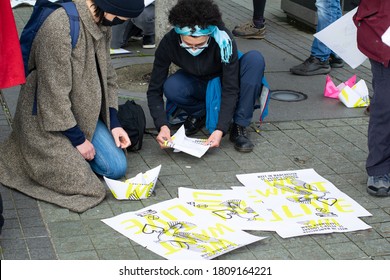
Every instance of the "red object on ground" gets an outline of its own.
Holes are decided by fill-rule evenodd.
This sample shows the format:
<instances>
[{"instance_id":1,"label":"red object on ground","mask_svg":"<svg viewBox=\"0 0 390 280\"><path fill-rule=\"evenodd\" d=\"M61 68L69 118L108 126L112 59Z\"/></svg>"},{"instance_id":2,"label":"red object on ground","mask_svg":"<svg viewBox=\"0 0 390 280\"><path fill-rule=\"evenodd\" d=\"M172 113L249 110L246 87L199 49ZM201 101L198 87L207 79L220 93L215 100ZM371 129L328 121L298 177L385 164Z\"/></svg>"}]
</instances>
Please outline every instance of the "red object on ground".
<instances>
[{"instance_id":1,"label":"red object on ground","mask_svg":"<svg viewBox=\"0 0 390 280\"><path fill-rule=\"evenodd\" d=\"M0 89L14 86L25 83L25 78L24 69L19 39L15 23L15 21L9 0L0 0Z\"/></svg>"}]
</instances>

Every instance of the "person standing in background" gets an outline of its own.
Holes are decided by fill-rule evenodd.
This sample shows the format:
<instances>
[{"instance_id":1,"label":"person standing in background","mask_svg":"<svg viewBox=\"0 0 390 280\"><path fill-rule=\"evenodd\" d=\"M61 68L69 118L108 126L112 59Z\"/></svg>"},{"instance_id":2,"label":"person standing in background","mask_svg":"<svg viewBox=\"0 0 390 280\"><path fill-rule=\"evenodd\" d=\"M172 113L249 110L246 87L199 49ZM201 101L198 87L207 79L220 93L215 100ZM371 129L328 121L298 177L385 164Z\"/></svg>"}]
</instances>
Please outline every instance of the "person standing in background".
<instances>
[{"instance_id":1,"label":"person standing in background","mask_svg":"<svg viewBox=\"0 0 390 280\"><path fill-rule=\"evenodd\" d=\"M372 84L374 92L370 102L370 114L368 132L368 156L366 162L366 170L368 175L367 186L367 191L370 195L384 197L390 196L390 66L390 46L386 45L382 40L382 36L390 26L390 0L361 0L357 11L353 18L354 22L357 27L357 43L359 50L369 58L371 66L372 76Z\"/></svg>"},{"instance_id":2,"label":"person standing in background","mask_svg":"<svg viewBox=\"0 0 390 280\"><path fill-rule=\"evenodd\" d=\"M235 27L232 32L235 36L247 39L263 39L265 36L265 22L264 13L266 2L266 0L253 0L253 16L252 20L244 24Z\"/></svg>"},{"instance_id":3,"label":"person standing in background","mask_svg":"<svg viewBox=\"0 0 390 280\"><path fill-rule=\"evenodd\" d=\"M343 60L334 53L324 44L316 38L314 38L311 49L311 53L310 57L300 64L291 68L290 67L290 72L296 75L307 76L325 74L329 74L332 68L340 68L344 66ZM319 32L341 17L342 13L340 4L340 0L316 0L317 14L318 21L317 22L316 32Z\"/></svg>"},{"instance_id":4,"label":"person standing in background","mask_svg":"<svg viewBox=\"0 0 390 280\"><path fill-rule=\"evenodd\" d=\"M64 207L76 212L82 212L99 204L106 197L106 187L97 175L115 179L123 177L127 170L127 159L123 150L131 144L128 135L117 120L118 96L118 87L116 81L116 74L111 62L110 55L111 26L122 23L129 18L137 17L144 9L144 0L73 0L80 24L77 44L73 48L71 42L69 17L64 9L58 8L47 17L35 36L29 56L26 82L20 89L12 131L8 139L0 144L0 183L32 197Z\"/></svg>"}]
</instances>

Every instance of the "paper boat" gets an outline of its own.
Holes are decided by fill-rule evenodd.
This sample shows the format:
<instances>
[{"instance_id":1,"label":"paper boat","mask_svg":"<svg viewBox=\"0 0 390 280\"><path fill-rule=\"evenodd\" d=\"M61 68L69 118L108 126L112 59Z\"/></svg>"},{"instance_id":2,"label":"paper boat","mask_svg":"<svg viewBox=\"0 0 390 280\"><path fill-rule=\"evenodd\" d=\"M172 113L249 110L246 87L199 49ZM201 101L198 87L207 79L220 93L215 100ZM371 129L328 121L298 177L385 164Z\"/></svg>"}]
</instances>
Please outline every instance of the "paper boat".
<instances>
[{"instance_id":1,"label":"paper boat","mask_svg":"<svg viewBox=\"0 0 390 280\"><path fill-rule=\"evenodd\" d=\"M104 180L111 191L114 197L119 200L136 200L145 199L151 196L154 190L158 177L162 165L160 165L144 173L138 173L135 177L128 179L124 182L117 180L110 179L104 176Z\"/></svg>"},{"instance_id":2,"label":"paper boat","mask_svg":"<svg viewBox=\"0 0 390 280\"><path fill-rule=\"evenodd\" d=\"M340 84L336 87L336 86L329 75L327 75L326 78L326 82L324 92L324 96L326 97L338 99L340 97L338 97L342 90L345 86L353 87L355 85L356 81L356 75L354 75L346 81L345 82Z\"/></svg>"}]
</instances>

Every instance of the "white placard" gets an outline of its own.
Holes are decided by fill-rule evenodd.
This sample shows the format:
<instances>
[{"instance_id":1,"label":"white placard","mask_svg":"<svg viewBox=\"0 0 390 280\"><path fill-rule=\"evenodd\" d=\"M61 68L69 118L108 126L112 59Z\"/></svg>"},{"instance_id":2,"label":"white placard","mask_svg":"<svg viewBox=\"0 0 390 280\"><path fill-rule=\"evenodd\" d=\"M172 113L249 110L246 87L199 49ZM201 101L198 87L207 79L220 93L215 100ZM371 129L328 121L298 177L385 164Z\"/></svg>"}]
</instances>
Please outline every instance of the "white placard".
<instances>
[{"instance_id":1,"label":"white placard","mask_svg":"<svg viewBox=\"0 0 390 280\"><path fill-rule=\"evenodd\" d=\"M209 148L211 146L203 144L208 140L206 139L200 139L187 137L185 134L185 129L183 124L178 131L171 137L172 141L173 142L167 142L167 146L173 148L175 152L183 152L199 158L201 158L206 152Z\"/></svg>"},{"instance_id":2,"label":"white placard","mask_svg":"<svg viewBox=\"0 0 390 280\"><path fill-rule=\"evenodd\" d=\"M352 17L356 12L358 8L355 8L328 26L324 29L313 35L318 39L339 56L354 69L363 63L367 58L357 47L357 29L353 21Z\"/></svg>"},{"instance_id":3,"label":"white placard","mask_svg":"<svg viewBox=\"0 0 390 280\"><path fill-rule=\"evenodd\" d=\"M202 260L211 259L251 243L264 239L264 237L258 237L247 233L225 223L215 217L195 208L176 198L152 205L135 212L128 212L102 221L117 231L157 254L167 259L176 260Z\"/></svg>"},{"instance_id":4,"label":"white placard","mask_svg":"<svg viewBox=\"0 0 390 280\"><path fill-rule=\"evenodd\" d=\"M251 205L255 203L246 194L247 189L243 187L239 187L231 190L209 190L195 189L180 187L178 190L178 198L199 209L207 212L235 227L244 230L262 230L275 231L275 223L270 222L272 217L270 212L265 208L261 209L257 204L258 211L255 211Z\"/></svg>"}]
</instances>

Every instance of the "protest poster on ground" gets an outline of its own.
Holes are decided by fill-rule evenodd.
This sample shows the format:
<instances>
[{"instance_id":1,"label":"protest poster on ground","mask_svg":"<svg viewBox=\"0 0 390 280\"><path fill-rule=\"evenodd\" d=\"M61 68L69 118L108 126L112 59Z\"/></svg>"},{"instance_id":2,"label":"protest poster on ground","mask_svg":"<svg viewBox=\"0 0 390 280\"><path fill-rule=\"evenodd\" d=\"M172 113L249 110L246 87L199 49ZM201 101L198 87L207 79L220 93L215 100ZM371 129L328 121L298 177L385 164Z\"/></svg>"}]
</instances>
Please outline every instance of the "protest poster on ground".
<instances>
[{"instance_id":1,"label":"protest poster on ground","mask_svg":"<svg viewBox=\"0 0 390 280\"><path fill-rule=\"evenodd\" d=\"M179 199L201 210L205 211L226 222L230 225L243 230L256 230L275 231L275 223L269 222L272 217L269 211L265 208L257 212L251 207L252 199L245 195L245 188L241 188L226 190L213 190L195 189L180 187L178 190L178 195Z\"/></svg>"},{"instance_id":2,"label":"protest poster on ground","mask_svg":"<svg viewBox=\"0 0 390 280\"><path fill-rule=\"evenodd\" d=\"M265 238L252 235L228 225L215 217L176 198L155 204L134 212L129 212L110 218L101 221L127 237L157 254L167 259L174 260L202 260L211 259L251 243L261 240Z\"/></svg>"},{"instance_id":3,"label":"protest poster on ground","mask_svg":"<svg viewBox=\"0 0 390 280\"><path fill-rule=\"evenodd\" d=\"M300 209L305 212L316 213L317 209L324 209L329 212L332 212L338 215L348 215L358 217L371 216L371 214L354 200L341 191L329 181L321 176L312 169L301 169L303 170L282 171L272 172L241 174L237 175L238 180L246 187L255 189L255 191L264 202L268 202L272 199L275 205L276 200L280 200L282 205L287 203L289 209Z\"/></svg>"},{"instance_id":4,"label":"protest poster on ground","mask_svg":"<svg viewBox=\"0 0 390 280\"><path fill-rule=\"evenodd\" d=\"M275 231L283 238L309 234L339 232L344 232L368 229L371 228L357 217L370 216L372 215L355 201L335 187L332 183L322 177L312 169L244 174L237 175L238 180L247 187L247 195L256 203L252 205L256 212L258 205L269 210L273 217L270 221L275 224Z\"/></svg>"}]
</instances>

